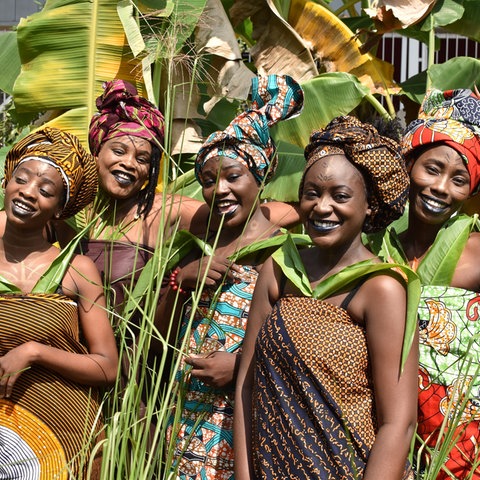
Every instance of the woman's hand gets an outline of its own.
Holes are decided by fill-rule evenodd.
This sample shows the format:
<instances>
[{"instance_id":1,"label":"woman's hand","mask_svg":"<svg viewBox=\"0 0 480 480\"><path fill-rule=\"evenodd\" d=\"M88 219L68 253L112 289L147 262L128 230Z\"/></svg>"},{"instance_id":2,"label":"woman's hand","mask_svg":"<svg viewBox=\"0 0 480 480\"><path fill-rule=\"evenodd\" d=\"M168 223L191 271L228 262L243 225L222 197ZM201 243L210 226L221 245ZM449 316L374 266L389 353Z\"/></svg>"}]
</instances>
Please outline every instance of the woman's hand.
<instances>
[{"instance_id":1,"label":"woman's hand","mask_svg":"<svg viewBox=\"0 0 480 480\"><path fill-rule=\"evenodd\" d=\"M223 351L216 351L206 355L198 355L192 354L184 359L187 364L192 366L191 375L194 377L215 388L224 388L232 384L236 377L236 373L240 358L240 354L231 353Z\"/></svg>"},{"instance_id":2,"label":"woman's hand","mask_svg":"<svg viewBox=\"0 0 480 480\"><path fill-rule=\"evenodd\" d=\"M33 350L34 342L27 342L14 348L0 358L0 398L7 398L11 396L13 388L17 380L25 369L29 368L33 362Z\"/></svg>"},{"instance_id":3,"label":"woman's hand","mask_svg":"<svg viewBox=\"0 0 480 480\"><path fill-rule=\"evenodd\" d=\"M176 278L177 283L183 288L195 289L205 277L205 286L213 288L222 283L226 278L233 279L236 273L240 273L241 268L229 260L225 258L214 256L213 258L209 257L203 257L200 259L192 261L183 267L179 268Z\"/></svg>"}]
</instances>

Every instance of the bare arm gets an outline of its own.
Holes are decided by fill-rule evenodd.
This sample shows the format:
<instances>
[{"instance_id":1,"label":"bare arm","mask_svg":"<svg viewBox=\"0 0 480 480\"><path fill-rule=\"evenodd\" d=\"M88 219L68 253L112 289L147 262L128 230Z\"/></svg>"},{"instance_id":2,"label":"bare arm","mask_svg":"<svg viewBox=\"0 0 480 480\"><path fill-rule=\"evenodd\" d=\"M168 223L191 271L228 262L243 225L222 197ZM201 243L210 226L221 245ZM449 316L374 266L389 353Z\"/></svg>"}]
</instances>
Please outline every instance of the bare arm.
<instances>
[{"instance_id":1,"label":"bare arm","mask_svg":"<svg viewBox=\"0 0 480 480\"><path fill-rule=\"evenodd\" d=\"M271 312L273 306L279 297L279 274L272 259L270 257L263 266L256 285L250 310L236 385L234 419L235 470L235 480L242 480L254 478L253 466L251 452L251 439L252 393L254 376L255 354L255 344L257 336L265 320Z\"/></svg>"},{"instance_id":2,"label":"bare arm","mask_svg":"<svg viewBox=\"0 0 480 480\"><path fill-rule=\"evenodd\" d=\"M400 369L406 312L406 293L404 287L393 277L382 275L370 279L364 286L365 315L369 353L371 359L378 427L378 432L367 463L364 480L402 480L410 444L416 425L418 377L418 332L402 373ZM375 298L375 302L370 302L371 298Z\"/></svg>"},{"instance_id":3,"label":"bare arm","mask_svg":"<svg viewBox=\"0 0 480 480\"><path fill-rule=\"evenodd\" d=\"M0 369L2 373L2 379L0 383L0 396L10 396L16 380L24 369L32 365L37 364L52 370L69 379L82 384L93 385L105 385L113 382L116 377L118 362L118 355L114 335L105 308L105 300L100 277L96 268L91 260L82 256L78 256L73 259L73 264L66 276L63 286L65 293L69 290L78 292L78 301L79 318L88 348L88 354L81 354L69 352L34 341L25 343L13 349L0 359Z\"/></svg>"}]
</instances>

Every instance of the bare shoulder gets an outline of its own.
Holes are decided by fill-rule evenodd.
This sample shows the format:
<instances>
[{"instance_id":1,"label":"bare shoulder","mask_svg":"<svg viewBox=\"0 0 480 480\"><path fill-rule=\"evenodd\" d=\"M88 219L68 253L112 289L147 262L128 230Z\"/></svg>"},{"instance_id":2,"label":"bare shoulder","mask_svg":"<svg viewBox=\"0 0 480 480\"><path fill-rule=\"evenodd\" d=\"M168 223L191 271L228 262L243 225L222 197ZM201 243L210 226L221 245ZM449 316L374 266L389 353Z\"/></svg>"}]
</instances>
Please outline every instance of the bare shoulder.
<instances>
[{"instance_id":1,"label":"bare shoulder","mask_svg":"<svg viewBox=\"0 0 480 480\"><path fill-rule=\"evenodd\" d=\"M381 272L371 276L365 282L365 284L361 287L364 291L371 299L384 300L394 300L398 298L405 298L406 290L405 282L399 273L393 270L389 270L388 272Z\"/></svg>"},{"instance_id":2,"label":"bare shoulder","mask_svg":"<svg viewBox=\"0 0 480 480\"><path fill-rule=\"evenodd\" d=\"M69 270L69 272L75 279L80 278L85 279L88 281L93 281L100 277L98 270L93 260L85 255L78 254L73 256Z\"/></svg>"}]
</instances>

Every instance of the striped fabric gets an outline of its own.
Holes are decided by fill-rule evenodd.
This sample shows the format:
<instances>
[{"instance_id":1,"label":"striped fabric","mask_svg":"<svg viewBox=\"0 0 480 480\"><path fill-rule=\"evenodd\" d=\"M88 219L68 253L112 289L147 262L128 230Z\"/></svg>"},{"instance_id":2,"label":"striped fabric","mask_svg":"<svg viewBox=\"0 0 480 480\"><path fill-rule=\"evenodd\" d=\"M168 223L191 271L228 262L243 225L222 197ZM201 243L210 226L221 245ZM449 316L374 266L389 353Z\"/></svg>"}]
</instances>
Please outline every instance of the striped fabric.
<instances>
[{"instance_id":1,"label":"striped fabric","mask_svg":"<svg viewBox=\"0 0 480 480\"><path fill-rule=\"evenodd\" d=\"M91 443L99 427L97 416L99 409L96 389L73 382L48 369L35 365L21 374L14 387L12 398L0 400L0 476L5 473L7 478L38 479L69 478L69 474L77 478L89 453ZM0 296L0 355L4 355L12 349L28 341L35 341L70 352L83 354L88 353L80 338L77 304L68 297L60 294L9 294ZM17 442L17 448L11 449L12 442Z\"/></svg>"}]
</instances>

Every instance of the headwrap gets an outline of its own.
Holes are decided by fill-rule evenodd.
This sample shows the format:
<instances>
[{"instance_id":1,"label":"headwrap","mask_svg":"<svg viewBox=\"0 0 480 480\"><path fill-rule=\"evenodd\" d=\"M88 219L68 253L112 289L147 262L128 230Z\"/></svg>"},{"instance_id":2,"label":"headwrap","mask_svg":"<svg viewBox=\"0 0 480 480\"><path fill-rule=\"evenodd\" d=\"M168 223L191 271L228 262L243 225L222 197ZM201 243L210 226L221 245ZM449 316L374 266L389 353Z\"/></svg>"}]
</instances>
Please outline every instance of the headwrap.
<instances>
[{"instance_id":1,"label":"headwrap","mask_svg":"<svg viewBox=\"0 0 480 480\"><path fill-rule=\"evenodd\" d=\"M65 191L65 202L60 218L67 218L75 214L92 202L96 195L98 182L96 163L94 157L85 150L76 136L56 128L46 127L28 135L17 143L7 154L5 162L5 169L4 186L10 181L15 170L21 163L31 160L37 160L47 163L58 170L63 180Z\"/></svg>"},{"instance_id":2,"label":"headwrap","mask_svg":"<svg viewBox=\"0 0 480 480\"><path fill-rule=\"evenodd\" d=\"M470 193L473 194L477 192L480 182L480 99L468 89L458 89L445 91L433 90L427 93L420 109L418 118L408 125L402 140L402 151L404 155L408 155L415 149L423 145L438 143L446 144L457 151L463 159L470 175Z\"/></svg>"},{"instance_id":3,"label":"headwrap","mask_svg":"<svg viewBox=\"0 0 480 480\"><path fill-rule=\"evenodd\" d=\"M127 135L146 139L155 145L163 144L164 138L164 118L162 114L154 105L144 98L139 96L135 87L126 81L117 79L103 83L104 93L96 99L96 105L99 112L91 118L89 133L89 143L91 154L97 156L103 143L110 139Z\"/></svg>"},{"instance_id":4,"label":"headwrap","mask_svg":"<svg viewBox=\"0 0 480 480\"><path fill-rule=\"evenodd\" d=\"M303 91L299 84L289 76L267 75L252 78L252 103L251 108L237 116L224 131L218 131L211 134L199 150L195 165L195 174L200 183L200 172L207 161L213 157L222 156L237 160L246 166L254 176L258 184L268 181L274 173L277 164L276 149L268 128L280 121L297 115L301 112L303 105Z\"/></svg>"},{"instance_id":5,"label":"headwrap","mask_svg":"<svg viewBox=\"0 0 480 480\"><path fill-rule=\"evenodd\" d=\"M327 156L340 154L345 156L362 174L365 180L368 196L368 201L371 212L364 225L363 230L368 233L380 230L402 215L408 195L409 183L409 177L397 142L387 137L381 136L373 125L363 123L353 116L340 116L331 121L324 129L312 133L310 141L305 150L305 156L307 162L301 182L299 193L301 198L303 191L303 186L306 172L316 161Z\"/></svg>"}]
</instances>

